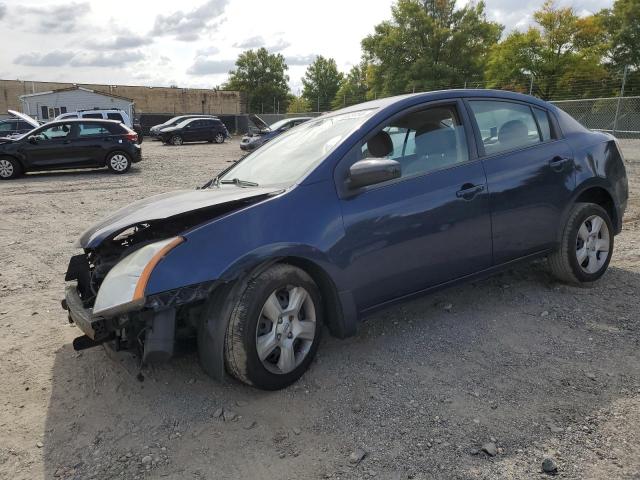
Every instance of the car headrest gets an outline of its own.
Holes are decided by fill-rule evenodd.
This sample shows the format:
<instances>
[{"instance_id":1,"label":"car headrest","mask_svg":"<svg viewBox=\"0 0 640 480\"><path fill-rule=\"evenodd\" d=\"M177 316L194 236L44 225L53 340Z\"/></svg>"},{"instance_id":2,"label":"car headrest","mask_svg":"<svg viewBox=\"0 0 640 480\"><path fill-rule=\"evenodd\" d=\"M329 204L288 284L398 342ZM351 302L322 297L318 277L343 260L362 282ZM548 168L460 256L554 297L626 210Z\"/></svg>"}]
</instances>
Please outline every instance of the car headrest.
<instances>
[{"instance_id":1,"label":"car headrest","mask_svg":"<svg viewBox=\"0 0 640 480\"><path fill-rule=\"evenodd\" d=\"M528 129L525 123L520 120L512 120L503 124L500 128L498 134L498 140L502 145L519 144L528 141Z\"/></svg>"},{"instance_id":2,"label":"car headrest","mask_svg":"<svg viewBox=\"0 0 640 480\"><path fill-rule=\"evenodd\" d=\"M368 140L367 147L369 154L373 157L379 158L383 158L389 155L393 152L393 143L389 134L385 131L379 131L375 136Z\"/></svg>"},{"instance_id":3,"label":"car headrest","mask_svg":"<svg viewBox=\"0 0 640 480\"><path fill-rule=\"evenodd\" d=\"M416 145L416 153L421 154L441 154L457 150L455 130L448 128L440 128L436 130L423 129L421 128L416 133L415 139Z\"/></svg>"}]
</instances>

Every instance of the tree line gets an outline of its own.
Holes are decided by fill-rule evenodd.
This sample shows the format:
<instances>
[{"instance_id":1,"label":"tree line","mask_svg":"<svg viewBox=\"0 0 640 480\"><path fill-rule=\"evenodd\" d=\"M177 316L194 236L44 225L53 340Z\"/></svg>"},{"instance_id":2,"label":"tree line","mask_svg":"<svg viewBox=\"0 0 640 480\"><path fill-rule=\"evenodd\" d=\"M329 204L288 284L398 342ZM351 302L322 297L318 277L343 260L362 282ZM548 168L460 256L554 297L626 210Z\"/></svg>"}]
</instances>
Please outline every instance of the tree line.
<instances>
[{"instance_id":1,"label":"tree line","mask_svg":"<svg viewBox=\"0 0 640 480\"><path fill-rule=\"evenodd\" d=\"M611 8L581 17L570 7L560 8L548 0L534 14L534 24L525 31L504 32L504 25L487 20L484 2L472 3L456 9L455 0L399 0L392 6L390 19L375 26L374 32L361 41L362 57L347 73L340 72L334 59L318 56L308 67L302 80L303 88L300 96L292 95L288 87L288 67L282 54L269 52L264 48L246 51L240 54L223 89L245 91L249 112L286 112L297 113L335 109L372 99L406 93L451 88L498 88L530 93L544 99L585 98L616 95L621 87L621 77L625 75L627 95L640 94L640 0L616 0Z\"/></svg>"}]
</instances>

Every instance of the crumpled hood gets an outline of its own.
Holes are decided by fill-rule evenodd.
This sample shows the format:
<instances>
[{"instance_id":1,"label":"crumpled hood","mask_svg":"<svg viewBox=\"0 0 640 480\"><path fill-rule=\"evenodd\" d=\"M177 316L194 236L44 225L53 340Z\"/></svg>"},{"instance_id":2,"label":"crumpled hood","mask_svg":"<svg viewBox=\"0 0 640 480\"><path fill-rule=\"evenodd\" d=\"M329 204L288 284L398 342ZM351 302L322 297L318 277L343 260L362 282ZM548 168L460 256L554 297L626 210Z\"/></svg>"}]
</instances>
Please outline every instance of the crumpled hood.
<instances>
[{"instance_id":1,"label":"crumpled hood","mask_svg":"<svg viewBox=\"0 0 640 480\"><path fill-rule=\"evenodd\" d=\"M79 246L83 248L94 248L107 238L113 236L134 225L177 217L183 214L234 203L238 203L238 209L246 205L245 200L252 199L258 201L271 195L281 192L282 188L268 188L254 187L242 188L235 186L224 186L197 190L182 190L160 194L140 200L118 210L105 219L86 230L80 237L78 241ZM203 212L202 222L208 220L207 214Z\"/></svg>"}]
</instances>

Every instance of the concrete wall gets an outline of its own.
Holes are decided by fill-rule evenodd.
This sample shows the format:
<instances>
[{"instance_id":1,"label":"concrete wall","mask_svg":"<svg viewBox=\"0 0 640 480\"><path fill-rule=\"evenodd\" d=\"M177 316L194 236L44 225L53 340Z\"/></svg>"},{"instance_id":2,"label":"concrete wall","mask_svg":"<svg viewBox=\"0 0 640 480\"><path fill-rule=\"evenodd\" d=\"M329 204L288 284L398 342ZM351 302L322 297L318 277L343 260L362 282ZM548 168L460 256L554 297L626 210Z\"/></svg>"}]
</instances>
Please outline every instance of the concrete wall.
<instances>
[{"instance_id":1,"label":"concrete wall","mask_svg":"<svg viewBox=\"0 0 640 480\"><path fill-rule=\"evenodd\" d=\"M228 91L216 91L209 89L191 89L118 85L83 84L76 85L98 91L129 98L134 101L136 113L161 113L172 114L195 113L218 114L240 114L246 112L246 102L240 92ZM66 83L9 80L0 80L0 115L5 115L8 109L21 110L19 96L21 95L72 87L74 84Z\"/></svg>"}]
</instances>

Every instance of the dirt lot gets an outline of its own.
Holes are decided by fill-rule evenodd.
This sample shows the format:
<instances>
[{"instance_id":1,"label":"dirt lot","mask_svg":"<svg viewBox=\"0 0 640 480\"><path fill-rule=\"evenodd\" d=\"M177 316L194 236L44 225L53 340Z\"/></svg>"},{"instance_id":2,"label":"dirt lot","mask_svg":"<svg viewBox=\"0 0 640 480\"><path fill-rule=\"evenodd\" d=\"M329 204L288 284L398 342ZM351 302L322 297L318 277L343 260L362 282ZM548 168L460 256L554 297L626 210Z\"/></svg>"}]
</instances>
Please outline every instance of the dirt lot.
<instances>
[{"instance_id":1,"label":"dirt lot","mask_svg":"<svg viewBox=\"0 0 640 480\"><path fill-rule=\"evenodd\" d=\"M191 145L173 149L148 141L143 144L144 161L123 177L103 171L36 174L0 185L0 383L0 478L15 479L59 478L282 479L344 478L419 479L442 478L542 478L542 460L549 455L556 461L560 478L640 478L640 141L624 142L632 199L608 274L593 288L580 289L559 284L548 275L544 261L514 269L485 281L465 285L379 313L363 324L357 336L343 342L325 335L317 361L299 383L283 392L265 393L235 383L219 384L204 375L193 352L146 371L144 383L136 380L136 364L130 357L108 354L102 347L77 353L70 347L78 328L69 326L60 305L68 259L74 252L73 242L84 228L118 207L151 194L202 184L239 155L238 141L223 145ZM367 454L358 464L349 459L360 448ZM495 457L480 451L486 443L494 443Z\"/></svg>"}]
</instances>

